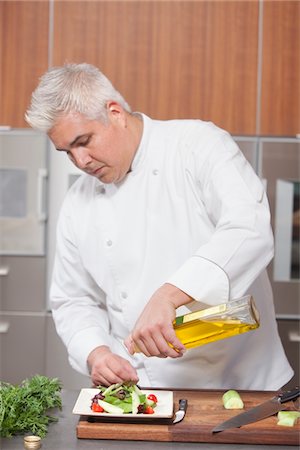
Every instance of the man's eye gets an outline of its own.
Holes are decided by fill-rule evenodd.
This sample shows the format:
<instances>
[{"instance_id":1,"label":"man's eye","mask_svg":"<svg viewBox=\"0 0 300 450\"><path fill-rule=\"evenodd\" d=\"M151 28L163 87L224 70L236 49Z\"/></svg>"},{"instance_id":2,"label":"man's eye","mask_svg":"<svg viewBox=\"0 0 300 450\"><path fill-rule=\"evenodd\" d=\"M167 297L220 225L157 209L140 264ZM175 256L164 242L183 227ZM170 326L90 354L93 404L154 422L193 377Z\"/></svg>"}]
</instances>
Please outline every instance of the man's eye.
<instances>
[{"instance_id":1,"label":"man's eye","mask_svg":"<svg viewBox=\"0 0 300 450\"><path fill-rule=\"evenodd\" d=\"M90 137L89 137L83 141L79 142L78 145L78 146L83 147L87 145L88 145L88 144L90 141Z\"/></svg>"}]
</instances>

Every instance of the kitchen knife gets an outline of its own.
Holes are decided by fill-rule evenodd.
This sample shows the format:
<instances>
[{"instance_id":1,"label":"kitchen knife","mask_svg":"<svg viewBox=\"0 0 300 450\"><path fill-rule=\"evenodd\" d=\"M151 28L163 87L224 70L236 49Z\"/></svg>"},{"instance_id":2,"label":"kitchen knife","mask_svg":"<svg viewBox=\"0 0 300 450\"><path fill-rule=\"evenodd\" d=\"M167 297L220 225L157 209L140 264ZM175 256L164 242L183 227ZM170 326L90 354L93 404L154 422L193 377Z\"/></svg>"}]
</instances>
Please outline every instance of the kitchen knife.
<instances>
[{"instance_id":1,"label":"kitchen knife","mask_svg":"<svg viewBox=\"0 0 300 450\"><path fill-rule=\"evenodd\" d=\"M281 393L267 401L259 405L239 414L220 424L213 428L212 433L223 431L227 429L239 427L243 425L249 424L263 419L275 414L281 410L285 409L285 403L291 400L295 400L299 397L300 393L299 387L295 389Z\"/></svg>"},{"instance_id":2,"label":"kitchen knife","mask_svg":"<svg viewBox=\"0 0 300 450\"><path fill-rule=\"evenodd\" d=\"M183 420L184 417L187 409L188 403L187 399L180 399L179 402L179 409L176 411L174 421L173 419L173 424L177 423Z\"/></svg>"}]
</instances>

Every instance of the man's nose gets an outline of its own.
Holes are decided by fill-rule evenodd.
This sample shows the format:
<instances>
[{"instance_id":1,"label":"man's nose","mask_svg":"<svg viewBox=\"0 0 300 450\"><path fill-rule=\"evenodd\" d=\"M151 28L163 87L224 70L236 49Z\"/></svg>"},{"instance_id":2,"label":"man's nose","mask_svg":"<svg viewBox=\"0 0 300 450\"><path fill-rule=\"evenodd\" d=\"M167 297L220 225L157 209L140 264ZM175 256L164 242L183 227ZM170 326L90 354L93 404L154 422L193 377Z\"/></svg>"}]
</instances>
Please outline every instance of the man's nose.
<instances>
[{"instance_id":1,"label":"man's nose","mask_svg":"<svg viewBox=\"0 0 300 450\"><path fill-rule=\"evenodd\" d=\"M91 158L89 155L88 150L82 147L78 147L78 148L72 150L72 155L78 168L83 169L91 162Z\"/></svg>"}]
</instances>

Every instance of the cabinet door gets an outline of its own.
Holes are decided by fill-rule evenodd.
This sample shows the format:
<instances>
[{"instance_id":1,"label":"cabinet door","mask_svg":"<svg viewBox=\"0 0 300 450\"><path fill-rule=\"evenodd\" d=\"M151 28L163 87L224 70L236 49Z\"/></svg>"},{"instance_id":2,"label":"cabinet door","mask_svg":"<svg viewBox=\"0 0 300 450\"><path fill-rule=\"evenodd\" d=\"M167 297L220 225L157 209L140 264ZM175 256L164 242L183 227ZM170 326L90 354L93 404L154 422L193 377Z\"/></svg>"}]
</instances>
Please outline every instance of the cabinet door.
<instances>
[{"instance_id":1,"label":"cabinet door","mask_svg":"<svg viewBox=\"0 0 300 450\"><path fill-rule=\"evenodd\" d=\"M79 62L86 61L99 67L111 80L135 110L143 111L154 118L164 119L179 118L199 118L212 121L235 134L254 134L256 130L257 60L258 36L258 0L248 2L176 1L140 1L54 2L54 26L53 65L60 65L66 61Z\"/></svg>"},{"instance_id":2,"label":"cabinet door","mask_svg":"<svg viewBox=\"0 0 300 450\"><path fill-rule=\"evenodd\" d=\"M0 125L8 125L12 127L29 127L24 120L24 113L29 105L31 94L37 83L38 78L47 70L48 64L48 38L49 4L48 0L41 1L0 1L0 60L1 74L0 89L1 93L0 112Z\"/></svg>"},{"instance_id":3,"label":"cabinet door","mask_svg":"<svg viewBox=\"0 0 300 450\"><path fill-rule=\"evenodd\" d=\"M300 141L295 139L266 139L261 139L260 155L261 175L266 181L271 213L272 223L275 239L275 257L269 267L270 277L274 294L275 307L277 315L300 315L300 310L299 300L300 296L299 257L300 247L299 242L300 228L299 216L300 212L299 195L300 176L299 172L300 160Z\"/></svg>"},{"instance_id":4,"label":"cabinet door","mask_svg":"<svg viewBox=\"0 0 300 450\"><path fill-rule=\"evenodd\" d=\"M287 384L286 388L294 388L295 386L299 386L300 382L300 324L299 320L278 320L278 326L279 332L286 355L295 373L291 381Z\"/></svg>"},{"instance_id":5,"label":"cabinet door","mask_svg":"<svg viewBox=\"0 0 300 450\"><path fill-rule=\"evenodd\" d=\"M47 137L31 130L13 130L6 132L0 132L0 254L9 255L41 255L45 254L46 186L47 173L46 169Z\"/></svg>"},{"instance_id":6,"label":"cabinet door","mask_svg":"<svg viewBox=\"0 0 300 450\"><path fill-rule=\"evenodd\" d=\"M0 314L0 322L2 331L0 334L0 379L13 384L19 383L26 378L34 376L36 374L44 374L45 369L44 364L45 334L45 316L23 315L10 315ZM3 327L7 323L7 330Z\"/></svg>"},{"instance_id":7,"label":"cabinet door","mask_svg":"<svg viewBox=\"0 0 300 450\"><path fill-rule=\"evenodd\" d=\"M294 136L300 133L300 28L300 1L263 1L263 44L262 53L263 57L262 64L261 109L261 119L260 134L265 135L290 136Z\"/></svg>"},{"instance_id":8,"label":"cabinet door","mask_svg":"<svg viewBox=\"0 0 300 450\"><path fill-rule=\"evenodd\" d=\"M45 292L46 280L46 275L45 270L46 262L45 257L0 256L0 311L31 311L40 312L45 310L46 306Z\"/></svg>"}]
</instances>

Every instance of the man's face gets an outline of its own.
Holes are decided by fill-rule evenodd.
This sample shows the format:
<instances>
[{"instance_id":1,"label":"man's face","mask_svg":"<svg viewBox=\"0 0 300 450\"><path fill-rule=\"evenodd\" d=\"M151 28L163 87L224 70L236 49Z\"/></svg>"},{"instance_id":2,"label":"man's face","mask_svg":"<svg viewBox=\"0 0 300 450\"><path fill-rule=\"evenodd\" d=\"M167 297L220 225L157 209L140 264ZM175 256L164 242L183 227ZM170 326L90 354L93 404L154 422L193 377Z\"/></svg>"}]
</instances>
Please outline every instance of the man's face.
<instances>
[{"instance_id":1,"label":"man's face","mask_svg":"<svg viewBox=\"0 0 300 450\"><path fill-rule=\"evenodd\" d=\"M91 120L78 113L71 113L59 118L57 122L48 133L49 137L54 144L57 150L66 152L68 156L75 166L87 173L97 178L104 183L116 183L121 181L126 175L130 169L133 158L138 145L134 140L130 132L127 127L127 115L118 105L114 109L114 103L112 108L108 110L108 123L104 124L98 120Z\"/></svg>"}]
</instances>

